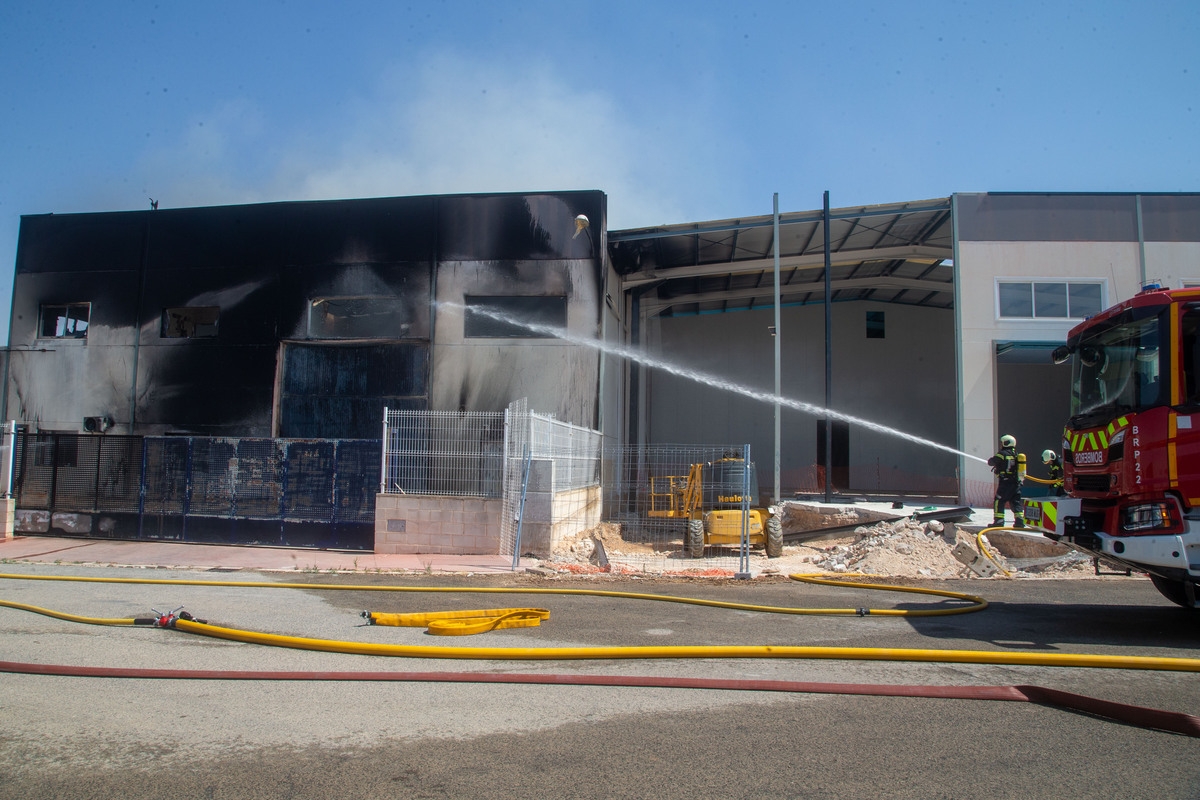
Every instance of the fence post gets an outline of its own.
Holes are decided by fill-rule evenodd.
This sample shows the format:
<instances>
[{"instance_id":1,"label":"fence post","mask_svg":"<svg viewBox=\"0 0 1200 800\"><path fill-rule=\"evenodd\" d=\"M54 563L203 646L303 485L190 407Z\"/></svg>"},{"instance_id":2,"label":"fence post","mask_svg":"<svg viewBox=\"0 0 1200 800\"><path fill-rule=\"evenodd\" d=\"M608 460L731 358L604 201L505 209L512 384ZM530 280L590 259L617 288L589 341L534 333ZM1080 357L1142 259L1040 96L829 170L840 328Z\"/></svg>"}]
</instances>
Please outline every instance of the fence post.
<instances>
[{"instance_id":1,"label":"fence post","mask_svg":"<svg viewBox=\"0 0 1200 800\"><path fill-rule=\"evenodd\" d=\"M388 413L388 407L385 406L383 410L383 438L381 446L381 464L380 487L380 493L383 494L387 493L387 472L388 458L389 436Z\"/></svg>"},{"instance_id":2,"label":"fence post","mask_svg":"<svg viewBox=\"0 0 1200 800\"><path fill-rule=\"evenodd\" d=\"M144 524L146 497L148 488L147 483L148 442L147 437L143 436L141 440L141 463L139 481L138 508L138 528L137 539L143 538L144 532Z\"/></svg>"},{"instance_id":3,"label":"fence post","mask_svg":"<svg viewBox=\"0 0 1200 800\"><path fill-rule=\"evenodd\" d=\"M526 445L523 461L523 471L521 497L517 522L514 547L512 570L514 571L519 567L521 533L531 460L532 453L530 447Z\"/></svg>"},{"instance_id":4,"label":"fence post","mask_svg":"<svg viewBox=\"0 0 1200 800\"><path fill-rule=\"evenodd\" d=\"M15 456L17 425L16 420L11 420L5 428L5 434L8 439L6 477L5 498L13 498L13 471L15 463Z\"/></svg>"},{"instance_id":5,"label":"fence post","mask_svg":"<svg viewBox=\"0 0 1200 800\"><path fill-rule=\"evenodd\" d=\"M741 494L741 519L742 527L739 560L739 568L734 577L741 579L747 579L751 577L749 566L749 527L750 497L749 493L751 484L750 475L750 444L745 444L743 448L743 484Z\"/></svg>"}]
</instances>

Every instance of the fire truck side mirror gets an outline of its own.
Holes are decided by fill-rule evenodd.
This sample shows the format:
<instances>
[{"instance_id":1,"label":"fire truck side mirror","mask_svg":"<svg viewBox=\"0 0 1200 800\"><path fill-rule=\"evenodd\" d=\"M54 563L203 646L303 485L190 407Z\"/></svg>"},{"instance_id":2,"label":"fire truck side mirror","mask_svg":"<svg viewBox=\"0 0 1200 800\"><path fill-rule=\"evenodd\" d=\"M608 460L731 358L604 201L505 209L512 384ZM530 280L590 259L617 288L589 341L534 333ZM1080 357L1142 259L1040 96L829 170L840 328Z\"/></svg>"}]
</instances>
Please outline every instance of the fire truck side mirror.
<instances>
[{"instance_id":1,"label":"fire truck side mirror","mask_svg":"<svg viewBox=\"0 0 1200 800\"><path fill-rule=\"evenodd\" d=\"M1052 359L1055 364L1061 364L1069 360L1072 354L1071 348L1066 345L1061 345L1063 346L1056 347L1052 353Z\"/></svg>"}]
</instances>

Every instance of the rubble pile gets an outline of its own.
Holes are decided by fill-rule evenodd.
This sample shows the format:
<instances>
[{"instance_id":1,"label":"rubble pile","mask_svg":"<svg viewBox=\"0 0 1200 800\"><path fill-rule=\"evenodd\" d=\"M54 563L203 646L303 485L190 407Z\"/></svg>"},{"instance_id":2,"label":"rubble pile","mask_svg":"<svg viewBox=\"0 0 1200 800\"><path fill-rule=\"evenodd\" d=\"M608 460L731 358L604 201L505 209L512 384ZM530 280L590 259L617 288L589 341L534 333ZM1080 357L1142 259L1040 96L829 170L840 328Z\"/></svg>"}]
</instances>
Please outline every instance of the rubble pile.
<instances>
[{"instance_id":1,"label":"rubble pile","mask_svg":"<svg viewBox=\"0 0 1200 800\"><path fill-rule=\"evenodd\" d=\"M957 528L937 521L919 522L909 519L881 523L855 528L853 542L833 544L827 548L814 544L812 548L824 552L810 560L817 568L835 573L862 573L875 575L947 578L960 577L966 568L951 552L961 537L965 541L973 538L959 532Z\"/></svg>"},{"instance_id":2,"label":"rubble pile","mask_svg":"<svg viewBox=\"0 0 1200 800\"><path fill-rule=\"evenodd\" d=\"M750 552L751 573L790 575L819 572L903 578L951 579L969 577L1007 576L1017 578L1054 577L1086 577L1093 574L1091 560L1058 544L1033 535L996 531L982 537L986 553L981 555L975 530L936 520L921 521L909 517L876 521L860 518L863 523L851 530L817 529L813 538L785 523L785 546L781 558L768 558L760 548ZM555 543L552 553L538 563L551 574L634 573L733 575L731 569L713 567L712 559L737 557L736 548L710 548L705 559L684 558L678 542L645 542L625 540L621 524L603 523ZM795 522L797 518L785 516L785 520Z\"/></svg>"}]
</instances>

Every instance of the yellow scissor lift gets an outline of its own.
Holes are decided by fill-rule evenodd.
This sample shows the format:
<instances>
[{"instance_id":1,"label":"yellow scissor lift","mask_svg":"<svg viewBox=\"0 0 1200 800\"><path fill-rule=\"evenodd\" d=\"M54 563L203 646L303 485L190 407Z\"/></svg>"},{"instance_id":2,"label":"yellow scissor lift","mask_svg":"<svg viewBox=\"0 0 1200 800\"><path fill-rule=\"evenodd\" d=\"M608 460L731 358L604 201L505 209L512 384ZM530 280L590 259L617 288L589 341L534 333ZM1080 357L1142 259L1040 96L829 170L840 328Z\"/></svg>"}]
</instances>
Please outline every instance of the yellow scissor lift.
<instances>
[{"instance_id":1,"label":"yellow scissor lift","mask_svg":"<svg viewBox=\"0 0 1200 800\"><path fill-rule=\"evenodd\" d=\"M724 480L729 476L744 476L745 460L738 458L723 458L712 462L691 464L688 475L651 477L649 517L688 520L683 544L686 555L693 558L703 557L704 547L714 545L741 545L743 530L744 479ZM762 547L769 558L781 557L783 544L781 519L771 509L750 507L746 521L749 544L754 547ZM757 499L757 484L752 463L749 506L754 506Z\"/></svg>"}]
</instances>

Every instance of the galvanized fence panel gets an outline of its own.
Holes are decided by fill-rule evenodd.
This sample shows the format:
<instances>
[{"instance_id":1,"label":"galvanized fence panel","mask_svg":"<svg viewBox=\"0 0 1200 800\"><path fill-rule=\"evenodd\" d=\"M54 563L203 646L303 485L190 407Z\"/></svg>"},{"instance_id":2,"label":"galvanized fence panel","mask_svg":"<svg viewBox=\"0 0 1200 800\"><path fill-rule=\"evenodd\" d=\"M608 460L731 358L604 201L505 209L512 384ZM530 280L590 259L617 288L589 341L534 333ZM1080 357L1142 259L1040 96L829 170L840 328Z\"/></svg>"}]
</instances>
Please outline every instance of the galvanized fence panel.
<instances>
[{"instance_id":1,"label":"galvanized fence panel","mask_svg":"<svg viewBox=\"0 0 1200 800\"><path fill-rule=\"evenodd\" d=\"M714 471L712 466L728 459L742 459L747 448L742 445L611 445L604 448L604 501L605 539L611 543L607 556L614 568L650 573L736 572L743 568L743 554L739 545L707 546L700 558L689 557L685 545L687 522L685 493L692 489L702 492L696 499L701 511L717 505L721 498L743 495L746 478L750 480L750 507L757 502L756 473L752 460L750 474L746 476L744 467ZM702 477L698 484L693 469L698 466Z\"/></svg>"},{"instance_id":2,"label":"galvanized fence panel","mask_svg":"<svg viewBox=\"0 0 1200 800\"><path fill-rule=\"evenodd\" d=\"M519 561L518 543L521 530L525 491L528 477L527 470L531 458L528 402L525 397L510 404L506 410L503 444L504 461L500 545L500 555L512 555L514 570Z\"/></svg>"},{"instance_id":3,"label":"galvanized fence panel","mask_svg":"<svg viewBox=\"0 0 1200 800\"><path fill-rule=\"evenodd\" d=\"M380 485L380 492L475 497L500 497L503 490L503 460L504 412L464 412L385 410L383 479Z\"/></svg>"},{"instance_id":4,"label":"galvanized fence panel","mask_svg":"<svg viewBox=\"0 0 1200 800\"><path fill-rule=\"evenodd\" d=\"M552 461L550 490L556 497L555 513L571 517L571 497L578 497L579 513L596 512L588 505L586 489L600 484L603 443L601 433L530 412L526 399L518 399L503 412L457 412L385 410L381 492L496 498L501 500L500 554L516 555L523 517L523 502L527 485L527 470L532 460Z\"/></svg>"},{"instance_id":5,"label":"galvanized fence panel","mask_svg":"<svg viewBox=\"0 0 1200 800\"><path fill-rule=\"evenodd\" d=\"M533 458L546 458L554 461L553 484L555 491L563 491L599 485L604 436L598 431L571 424L533 412L529 416L530 451Z\"/></svg>"}]
</instances>

